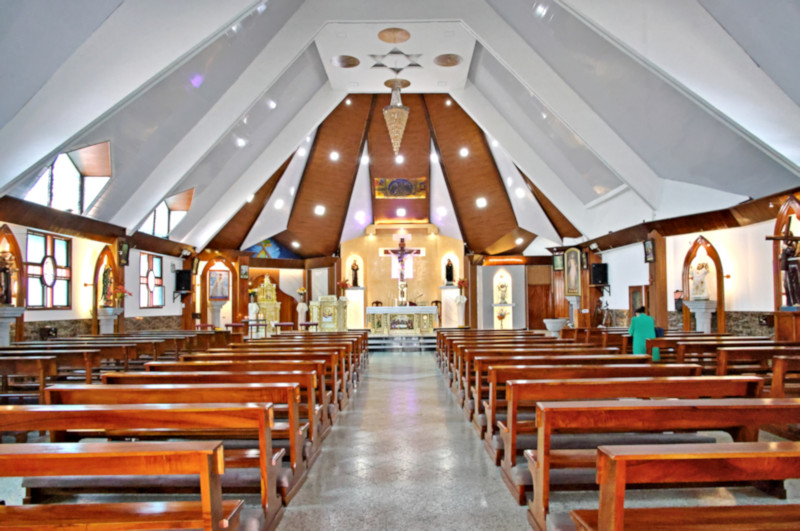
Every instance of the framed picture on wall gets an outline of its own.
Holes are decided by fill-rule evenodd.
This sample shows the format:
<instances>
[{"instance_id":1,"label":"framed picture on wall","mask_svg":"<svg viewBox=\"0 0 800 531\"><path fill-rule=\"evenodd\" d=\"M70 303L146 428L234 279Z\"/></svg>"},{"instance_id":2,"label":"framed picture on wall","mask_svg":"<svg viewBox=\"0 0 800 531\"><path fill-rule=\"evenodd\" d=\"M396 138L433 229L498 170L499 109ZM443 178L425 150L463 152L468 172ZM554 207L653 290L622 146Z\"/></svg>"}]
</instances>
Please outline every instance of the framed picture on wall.
<instances>
[{"instance_id":1,"label":"framed picture on wall","mask_svg":"<svg viewBox=\"0 0 800 531\"><path fill-rule=\"evenodd\" d=\"M644 257L646 263L650 263L655 261L654 250L654 243L653 239L648 239L643 242L644 250Z\"/></svg>"},{"instance_id":2,"label":"framed picture on wall","mask_svg":"<svg viewBox=\"0 0 800 531\"><path fill-rule=\"evenodd\" d=\"M249 279L249 265L240 265L240 279Z\"/></svg>"},{"instance_id":3,"label":"framed picture on wall","mask_svg":"<svg viewBox=\"0 0 800 531\"><path fill-rule=\"evenodd\" d=\"M129 243L126 241L122 241L119 245L119 266L127 266L129 263Z\"/></svg>"},{"instance_id":4,"label":"framed picture on wall","mask_svg":"<svg viewBox=\"0 0 800 531\"><path fill-rule=\"evenodd\" d=\"M581 267L584 271L588 269L588 256L587 252L581 252Z\"/></svg>"},{"instance_id":5,"label":"framed picture on wall","mask_svg":"<svg viewBox=\"0 0 800 531\"><path fill-rule=\"evenodd\" d=\"M581 292L581 251L577 248L570 248L565 251L564 256L565 284L565 296L580 296Z\"/></svg>"},{"instance_id":6,"label":"framed picture on wall","mask_svg":"<svg viewBox=\"0 0 800 531\"><path fill-rule=\"evenodd\" d=\"M209 299L214 300L225 300L229 299L230 275L228 271L212 270L209 273Z\"/></svg>"},{"instance_id":7,"label":"framed picture on wall","mask_svg":"<svg viewBox=\"0 0 800 531\"><path fill-rule=\"evenodd\" d=\"M192 274L195 275L198 273L200 261L198 257L194 257L192 260Z\"/></svg>"},{"instance_id":8,"label":"framed picture on wall","mask_svg":"<svg viewBox=\"0 0 800 531\"><path fill-rule=\"evenodd\" d=\"M553 270L556 271L563 271L564 269L564 255L562 254L558 254L553 256Z\"/></svg>"}]
</instances>

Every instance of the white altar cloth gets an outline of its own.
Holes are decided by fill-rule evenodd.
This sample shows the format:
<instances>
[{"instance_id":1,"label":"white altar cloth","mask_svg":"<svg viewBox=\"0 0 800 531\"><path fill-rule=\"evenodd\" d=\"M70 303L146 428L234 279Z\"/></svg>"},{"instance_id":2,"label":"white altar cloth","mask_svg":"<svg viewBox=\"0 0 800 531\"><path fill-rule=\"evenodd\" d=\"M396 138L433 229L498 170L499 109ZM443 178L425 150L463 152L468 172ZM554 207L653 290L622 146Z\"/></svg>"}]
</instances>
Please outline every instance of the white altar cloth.
<instances>
[{"instance_id":1,"label":"white altar cloth","mask_svg":"<svg viewBox=\"0 0 800 531\"><path fill-rule=\"evenodd\" d=\"M365 308L371 333L381 335L409 335L432 334L437 321L437 308L433 306L378 306Z\"/></svg>"}]
</instances>

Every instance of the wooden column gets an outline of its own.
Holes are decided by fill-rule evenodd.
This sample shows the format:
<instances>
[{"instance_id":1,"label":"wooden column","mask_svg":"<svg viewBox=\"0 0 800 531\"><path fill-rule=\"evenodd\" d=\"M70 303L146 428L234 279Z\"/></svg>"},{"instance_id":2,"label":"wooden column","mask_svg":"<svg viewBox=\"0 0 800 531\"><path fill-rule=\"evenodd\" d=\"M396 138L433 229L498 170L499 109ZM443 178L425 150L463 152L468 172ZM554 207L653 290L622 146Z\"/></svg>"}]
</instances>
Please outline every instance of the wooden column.
<instances>
[{"instance_id":1,"label":"wooden column","mask_svg":"<svg viewBox=\"0 0 800 531\"><path fill-rule=\"evenodd\" d=\"M654 262L649 263L650 305L650 311L657 327L661 327L666 330L669 326L667 288L667 267L666 238L656 231L652 231L648 234L648 238L653 240L655 260Z\"/></svg>"},{"instance_id":2,"label":"wooden column","mask_svg":"<svg viewBox=\"0 0 800 531\"><path fill-rule=\"evenodd\" d=\"M181 296L181 301L183 305L181 320L181 328L184 330L194 330L195 328L192 316L195 306L195 284L196 275L191 275L192 281L192 292ZM192 270L193 260L191 257L184 259L182 266L184 269Z\"/></svg>"},{"instance_id":3,"label":"wooden column","mask_svg":"<svg viewBox=\"0 0 800 531\"><path fill-rule=\"evenodd\" d=\"M467 297L465 316L465 325L471 328L477 328L478 324L478 294L477 287L478 269L473 256L465 256L465 262L469 266L465 268L466 272L466 278L469 284L466 295Z\"/></svg>"},{"instance_id":4,"label":"wooden column","mask_svg":"<svg viewBox=\"0 0 800 531\"><path fill-rule=\"evenodd\" d=\"M233 310L232 322L241 323L243 319L248 318L249 290L249 273L248 275L248 279L241 279L241 268L243 265L249 268L250 260L250 256L246 254L240 254L238 257L238 262L237 264L239 272L240 280L238 284L239 288L238 307Z\"/></svg>"}]
</instances>

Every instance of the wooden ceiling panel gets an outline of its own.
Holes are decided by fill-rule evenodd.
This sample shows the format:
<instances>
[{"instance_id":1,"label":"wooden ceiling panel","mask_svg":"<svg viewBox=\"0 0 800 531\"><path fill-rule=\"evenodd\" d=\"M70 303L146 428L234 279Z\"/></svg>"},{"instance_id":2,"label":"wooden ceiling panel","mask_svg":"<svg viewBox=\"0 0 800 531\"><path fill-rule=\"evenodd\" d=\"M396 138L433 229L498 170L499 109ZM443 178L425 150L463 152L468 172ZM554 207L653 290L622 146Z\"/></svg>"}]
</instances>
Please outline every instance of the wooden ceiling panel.
<instances>
[{"instance_id":1,"label":"wooden ceiling panel","mask_svg":"<svg viewBox=\"0 0 800 531\"><path fill-rule=\"evenodd\" d=\"M209 243L207 247L211 249L239 249L260 214L266 205L270 197L289 164L291 155L255 194L252 201L244 204L241 208L215 236Z\"/></svg>"},{"instance_id":2,"label":"wooden ceiling panel","mask_svg":"<svg viewBox=\"0 0 800 531\"><path fill-rule=\"evenodd\" d=\"M349 95L350 105L343 101L319 127L297 194L289 221L288 230L300 244L299 253L303 256L328 256L334 253L338 247L353 188L374 96L366 94ZM323 216L315 215L315 208L319 205L326 209ZM338 160L331 160L331 152L338 152ZM277 237L280 244L287 245L282 237Z\"/></svg>"},{"instance_id":3,"label":"wooden ceiling panel","mask_svg":"<svg viewBox=\"0 0 800 531\"><path fill-rule=\"evenodd\" d=\"M411 221L427 223L429 218L430 192L430 132L421 94L403 95L403 102L410 110L408 120L399 152L405 159L402 164L397 164L385 121L382 114L383 108L390 104L390 94L376 95L368 133L373 217L375 223L389 223ZM422 199L376 199L374 182L376 178L391 179L403 179L424 178L426 197ZM398 218L395 211L399 208L406 208L405 218Z\"/></svg>"},{"instance_id":4,"label":"wooden ceiling panel","mask_svg":"<svg viewBox=\"0 0 800 531\"><path fill-rule=\"evenodd\" d=\"M425 94L424 100L428 110L432 132L438 149L445 177L462 233L470 249L477 253L484 253L502 238L517 228L517 222L508 196L482 131L464 111L445 94ZM486 199L486 207L480 209L475 202L480 196ZM465 147L469 152L468 156L462 157L459 151Z\"/></svg>"},{"instance_id":5,"label":"wooden ceiling panel","mask_svg":"<svg viewBox=\"0 0 800 531\"><path fill-rule=\"evenodd\" d=\"M517 168L520 172L529 188L540 205L553 226L561 237L578 238L582 235L549 199L533 183L519 168Z\"/></svg>"},{"instance_id":6,"label":"wooden ceiling panel","mask_svg":"<svg viewBox=\"0 0 800 531\"><path fill-rule=\"evenodd\" d=\"M190 209L193 198L194 188L175 194L165 199L165 202L171 211L189 211Z\"/></svg>"},{"instance_id":7,"label":"wooden ceiling panel","mask_svg":"<svg viewBox=\"0 0 800 531\"><path fill-rule=\"evenodd\" d=\"M85 176L94 177L111 177L110 142L107 141L72 151L68 153L68 155L80 173Z\"/></svg>"}]
</instances>

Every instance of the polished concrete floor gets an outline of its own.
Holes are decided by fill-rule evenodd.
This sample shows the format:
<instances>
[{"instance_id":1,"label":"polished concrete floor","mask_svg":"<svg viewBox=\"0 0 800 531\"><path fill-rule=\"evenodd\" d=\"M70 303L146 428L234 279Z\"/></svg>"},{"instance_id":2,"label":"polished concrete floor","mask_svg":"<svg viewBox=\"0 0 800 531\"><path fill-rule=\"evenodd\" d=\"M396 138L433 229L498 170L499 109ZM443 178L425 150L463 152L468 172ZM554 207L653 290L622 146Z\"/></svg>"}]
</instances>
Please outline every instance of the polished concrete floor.
<instances>
[{"instance_id":1,"label":"polished concrete floor","mask_svg":"<svg viewBox=\"0 0 800 531\"><path fill-rule=\"evenodd\" d=\"M285 511L279 530L311 529L330 530L402 529L427 530L528 529L524 507L516 505L471 426L466 420L440 376L431 353L374 353L354 399L324 443L322 454L312 469L304 486Z\"/></svg>"}]
</instances>

